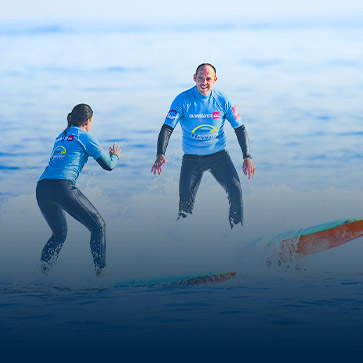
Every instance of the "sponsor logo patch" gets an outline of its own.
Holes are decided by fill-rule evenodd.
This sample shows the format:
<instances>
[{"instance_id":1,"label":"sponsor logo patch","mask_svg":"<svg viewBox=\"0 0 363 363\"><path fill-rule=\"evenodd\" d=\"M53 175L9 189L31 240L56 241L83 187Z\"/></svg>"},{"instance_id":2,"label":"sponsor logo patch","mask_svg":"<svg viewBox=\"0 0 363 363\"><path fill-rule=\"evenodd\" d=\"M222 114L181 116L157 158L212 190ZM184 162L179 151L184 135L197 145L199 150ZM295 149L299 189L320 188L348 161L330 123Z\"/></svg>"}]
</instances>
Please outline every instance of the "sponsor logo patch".
<instances>
[{"instance_id":1,"label":"sponsor logo patch","mask_svg":"<svg viewBox=\"0 0 363 363\"><path fill-rule=\"evenodd\" d=\"M240 117L240 114L239 113L236 105L235 104L232 108L234 116L236 120Z\"/></svg>"},{"instance_id":2,"label":"sponsor logo patch","mask_svg":"<svg viewBox=\"0 0 363 363\"><path fill-rule=\"evenodd\" d=\"M219 119L220 117L220 112L213 112L213 119Z\"/></svg>"},{"instance_id":3,"label":"sponsor logo patch","mask_svg":"<svg viewBox=\"0 0 363 363\"><path fill-rule=\"evenodd\" d=\"M69 135L67 139L67 141L73 141L74 139L74 135Z\"/></svg>"},{"instance_id":4,"label":"sponsor logo patch","mask_svg":"<svg viewBox=\"0 0 363 363\"><path fill-rule=\"evenodd\" d=\"M168 113L166 118L173 120L176 118L177 112L176 110L170 110L169 113Z\"/></svg>"},{"instance_id":5,"label":"sponsor logo patch","mask_svg":"<svg viewBox=\"0 0 363 363\"><path fill-rule=\"evenodd\" d=\"M204 118L213 118L213 114L189 114L189 118L197 118L195 119Z\"/></svg>"}]
</instances>

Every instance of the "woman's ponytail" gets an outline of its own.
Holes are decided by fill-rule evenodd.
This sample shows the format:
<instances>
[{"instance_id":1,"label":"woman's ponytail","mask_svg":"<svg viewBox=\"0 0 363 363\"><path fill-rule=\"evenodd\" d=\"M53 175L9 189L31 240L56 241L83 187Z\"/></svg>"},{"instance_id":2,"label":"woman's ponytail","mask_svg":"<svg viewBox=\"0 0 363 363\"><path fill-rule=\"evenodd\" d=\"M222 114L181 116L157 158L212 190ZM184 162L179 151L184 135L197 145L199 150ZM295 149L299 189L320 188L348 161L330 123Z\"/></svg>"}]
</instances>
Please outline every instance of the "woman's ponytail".
<instances>
[{"instance_id":1,"label":"woman's ponytail","mask_svg":"<svg viewBox=\"0 0 363 363\"><path fill-rule=\"evenodd\" d=\"M67 115L67 119L68 125L66 129L64 130L63 135L63 139L65 138L68 131L71 126L78 126L78 127L82 126L86 124L87 120L91 119L93 115L93 111L89 105L85 104L78 104L73 108L72 112Z\"/></svg>"}]
</instances>

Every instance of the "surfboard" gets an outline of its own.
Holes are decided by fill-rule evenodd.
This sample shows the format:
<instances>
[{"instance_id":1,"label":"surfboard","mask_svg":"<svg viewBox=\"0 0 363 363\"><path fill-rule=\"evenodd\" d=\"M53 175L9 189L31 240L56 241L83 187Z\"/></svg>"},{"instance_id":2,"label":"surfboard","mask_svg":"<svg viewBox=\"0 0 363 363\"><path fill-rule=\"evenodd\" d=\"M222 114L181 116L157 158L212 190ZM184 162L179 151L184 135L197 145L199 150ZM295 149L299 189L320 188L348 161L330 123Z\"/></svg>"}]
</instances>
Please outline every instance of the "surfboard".
<instances>
[{"instance_id":1,"label":"surfboard","mask_svg":"<svg viewBox=\"0 0 363 363\"><path fill-rule=\"evenodd\" d=\"M280 255L291 256L306 256L327 250L336 247L363 236L363 219L345 219L331 222L311 227L305 228L300 230L287 232L275 235L267 244L267 248L272 248L276 251L278 250Z\"/></svg>"},{"instance_id":2,"label":"surfboard","mask_svg":"<svg viewBox=\"0 0 363 363\"><path fill-rule=\"evenodd\" d=\"M207 274L166 277L147 280L127 280L118 282L114 284L114 287L142 287L165 286L187 286L206 285L210 284L219 283L232 279L236 274L236 272L229 272L225 273L211 273Z\"/></svg>"}]
</instances>

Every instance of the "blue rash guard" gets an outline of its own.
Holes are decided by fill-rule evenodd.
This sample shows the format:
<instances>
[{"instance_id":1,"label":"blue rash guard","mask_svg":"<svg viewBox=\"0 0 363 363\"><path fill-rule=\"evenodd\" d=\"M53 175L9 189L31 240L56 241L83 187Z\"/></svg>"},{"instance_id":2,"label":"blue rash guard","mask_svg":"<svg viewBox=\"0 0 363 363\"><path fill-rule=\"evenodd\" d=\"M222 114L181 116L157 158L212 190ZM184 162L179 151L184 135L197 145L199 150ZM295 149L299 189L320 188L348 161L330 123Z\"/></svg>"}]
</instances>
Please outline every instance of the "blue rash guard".
<instances>
[{"instance_id":1,"label":"blue rash guard","mask_svg":"<svg viewBox=\"0 0 363 363\"><path fill-rule=\"evenodd\" d=\"M173 102L164 124L174 128L180 122L183 134L183 150L185 154L198 155L210 155L225 149L226 145L226 139L224 129L225 120L228 120L232 127L236 129L242 125L242 121L237 109L220 91L213 89L208 96L201 95L197 90L196 85L194 87L179 94Z\"/></svg>"},{"instance_id":2,"label":"blue rash guard","mask_svg":"<svg viewBox=\"0 0 363 363\"><path fill-rule=\"evenodd\" d=\"M97 139L87 132L76 126L70 126L65 136L63 131L56 139L50 159L49 163L39 180L48 179L54 179L69 180L75 183L79 175L90 156L97 160L103 168L110 170L114 168L119 158L115 155L108 156L101 146Z\"/></svg>"}]
</instances>

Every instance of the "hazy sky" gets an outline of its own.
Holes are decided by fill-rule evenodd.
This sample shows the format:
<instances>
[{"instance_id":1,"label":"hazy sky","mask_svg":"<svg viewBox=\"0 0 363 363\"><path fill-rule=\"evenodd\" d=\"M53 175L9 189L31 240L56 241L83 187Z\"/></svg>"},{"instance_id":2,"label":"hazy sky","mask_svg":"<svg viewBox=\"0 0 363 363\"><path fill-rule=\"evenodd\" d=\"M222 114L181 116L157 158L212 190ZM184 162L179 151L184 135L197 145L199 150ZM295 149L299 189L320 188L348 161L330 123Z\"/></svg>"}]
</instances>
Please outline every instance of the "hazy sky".
<instances>
[{"instance_id":1,"label":"hazy sky","mask_svg":"<svg viewBox=\"0 0 363 363\"><path fill-rule=\"evenodd\" d=\"M267 21L272 22L286 20L322 20L345 21L351 19L363 19L363 0L240 0L180 0L176 1L170 0L55 0L0 0L0 22L28 21L47 22L59 20L72 21L115 21L120 20L137 23L144 22L156 22L173 23L198 22L205 23L230 20L237 21Z\"/></svg>"}]
</instances>

